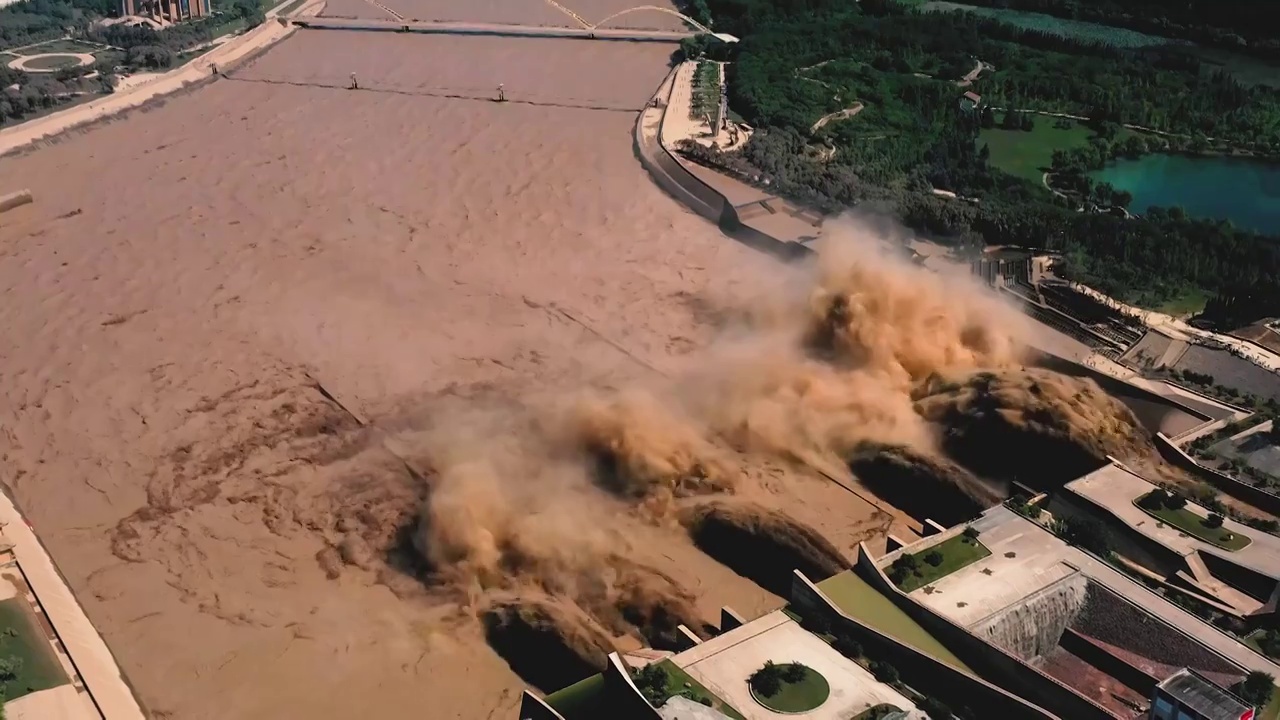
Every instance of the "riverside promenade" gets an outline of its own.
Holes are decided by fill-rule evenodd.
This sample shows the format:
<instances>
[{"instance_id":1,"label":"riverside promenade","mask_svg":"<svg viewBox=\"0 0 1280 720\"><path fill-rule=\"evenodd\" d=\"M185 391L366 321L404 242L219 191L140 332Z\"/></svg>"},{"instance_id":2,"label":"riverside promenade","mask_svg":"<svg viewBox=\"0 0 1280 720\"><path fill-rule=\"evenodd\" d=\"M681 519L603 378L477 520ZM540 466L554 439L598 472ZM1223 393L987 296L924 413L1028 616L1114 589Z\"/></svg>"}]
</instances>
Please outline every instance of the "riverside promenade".
<instances>
[{"instance_id":1,"label":"riverside promenade","mask_svg":"<svg viewBox=\"0 0 1280 720\"><path fill-rule=\"evenodd\" d=\"M79 712L74 715L59 713L58 720L77 720L100 717L104 720L144 720L145 716L114 657L80 605L31 527L6 493L0 493L0 538L10 549L33 594L65 650L98 713ZM24 698L19 698L10 711L21 710Z\"/></svg>"},{"instance_id":2,"label":"riverside promenade","mask_svg":"<svg viewBox=\"0 0 1280 720\"><path fill-rule=\"evenodd\" d=\"M293 25L278 18L278 12L287 4L287 0L267 13L267 20L255 28L222 44L191 62L162 74L158 74L142 83L67 109L8 128L0 130L0 155L141 106L150 101L211 78L215 67L224 70L250 59L260 52L291 35L297 29ZM311 0L290 14L294 17L322 12L324 0Z\"/></svg>"}]
</instances>

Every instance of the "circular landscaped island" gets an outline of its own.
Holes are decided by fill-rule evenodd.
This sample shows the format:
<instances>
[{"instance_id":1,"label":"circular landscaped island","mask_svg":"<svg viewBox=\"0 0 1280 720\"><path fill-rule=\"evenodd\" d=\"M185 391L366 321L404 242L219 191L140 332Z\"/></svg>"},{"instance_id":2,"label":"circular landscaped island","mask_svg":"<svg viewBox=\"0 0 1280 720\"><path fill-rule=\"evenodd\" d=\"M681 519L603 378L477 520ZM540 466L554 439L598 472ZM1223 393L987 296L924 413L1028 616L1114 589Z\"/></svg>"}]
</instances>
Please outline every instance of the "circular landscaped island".
<instances>
[{"instance_id":1,"label":"circular landscaped island","mask_svg":"<svg viewBox=\"0 0 1280 720\"><path fill-rule=\"evenodd\" d=\"M828 682L820 673L800 663L775 664L768 661L763 667L750 677L748 681L753 698L762 706L774 712L785 714L805 713L820 706L829 698L830 690Z\"/></svg>"}]
</instances>

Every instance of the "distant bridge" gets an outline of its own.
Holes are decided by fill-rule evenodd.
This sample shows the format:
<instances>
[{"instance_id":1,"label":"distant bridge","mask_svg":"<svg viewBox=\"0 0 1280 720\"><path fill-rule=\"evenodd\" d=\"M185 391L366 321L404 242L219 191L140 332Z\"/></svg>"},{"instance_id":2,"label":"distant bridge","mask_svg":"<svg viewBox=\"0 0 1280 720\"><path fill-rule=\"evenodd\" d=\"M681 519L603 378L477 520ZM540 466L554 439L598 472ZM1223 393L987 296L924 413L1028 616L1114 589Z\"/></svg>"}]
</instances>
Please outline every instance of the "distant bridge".
<instances>
[{"instance_id":1,"label":"distant bridge","mask_svg":"<svg viewBox=\"0 0 1280 720\"><path fill-rule=\"evenodd\" d=\"M670 8L651 5L642 5L621 10L593 23L555 0L544 0L551 6L573 20L577 27L538 26L496 23L408 21L399 13L377 0L366 1L393 16L395 21L339 18L309 17L292 21L295 25L308 28L370 30L446 34L462 34L533 37L583 37L593 39L672 42L699 34L710 34L726 42L738 42L732 35L713 33L711 29L688 16ZM694 30L652 30L604 27L609 23L624 16L638 12L655 12L679 18Z\"/></svg>"},{"instance_id":2,"label":"distant bridge","mask_svg":"<svg viewBox=\"0 0 1280 720\"><path fill-rule=\"evenodd\" d=\"M421 22L417 21L309 17L292 20L293 24L303 28L397 32L435 34L477 35L524 37L574 38L650 42L677 42L696 33L687 30L681 31L647 30L614 28L534 26L511 24L455 22Z\"/></svg>"}]
</instances>

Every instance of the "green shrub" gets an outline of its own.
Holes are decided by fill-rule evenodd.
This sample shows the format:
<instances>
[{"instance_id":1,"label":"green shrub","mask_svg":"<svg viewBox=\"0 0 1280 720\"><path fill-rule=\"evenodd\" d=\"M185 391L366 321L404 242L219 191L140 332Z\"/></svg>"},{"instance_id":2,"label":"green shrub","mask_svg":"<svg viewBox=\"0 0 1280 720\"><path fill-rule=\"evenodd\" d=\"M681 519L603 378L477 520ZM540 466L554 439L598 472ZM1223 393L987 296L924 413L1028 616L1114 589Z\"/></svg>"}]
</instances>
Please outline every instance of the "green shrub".
<instances>
[{"instance_id":1,"label":"green shrub","mask_svg":"<svg viewBox=\"0 0 1280 720\"><path fill-rule=\"evenodd\" d=\"M1213 513L1206 518L1203 523L1207 528L1214 529L1221 528L1224 523L1224 517L1218 513Z\"/></svg>"},{"instance_id":2,"label":"green shrub","mask_svg":"<svg viewBox=\"0 0 1280 720\"><path fill-rule=\"evenodd\" d=\"M874 660L870 664L869 668L875 678L879 681L888 684L896 683L899 679L899 674L894 666L886 662L878 660Z\"/></svg>"},{"instance_id":3,"label":"green shrub","mask_svg":"<svg viewBox=\"0 0 1280 720\"><path fill-rule=\"evenodd\" d=\"M850 659L856 659L862 656L864 650L859 643L846 636L838 636L833 644L834 649L842 655Z\"/></svg>"},{"instance_id":4,"label":"green shrub","mask_svg":"<svg viewBox=\"0 0 1280 720\"><path fill-rule=\"evenodd\" d=\"M937 567L943 562L944 556L937 550L933 550L924 556L925 562L932 566Z\"/></svg>"}]
</instances>

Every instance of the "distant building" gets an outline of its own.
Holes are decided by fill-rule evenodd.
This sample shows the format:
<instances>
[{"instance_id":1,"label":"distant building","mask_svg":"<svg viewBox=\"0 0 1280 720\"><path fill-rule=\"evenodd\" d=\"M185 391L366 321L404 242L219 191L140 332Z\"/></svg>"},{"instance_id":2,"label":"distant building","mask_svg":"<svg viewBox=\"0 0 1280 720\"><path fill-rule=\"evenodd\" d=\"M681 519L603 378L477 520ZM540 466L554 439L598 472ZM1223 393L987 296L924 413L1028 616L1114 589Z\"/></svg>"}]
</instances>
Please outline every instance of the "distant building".
<instances>
[{"instance_id":1,"label":"distant building","mask_svg":"<svg viewBox=\"0 0 1280 720\"><path fill-rule=\"evenodd\" d=\"M969 91L964 93L960 100L961 108L967 111L972 111L978 109L981 105L982 100L981 96L971 91Z\"/></svg>"},{"instance_id":2,"label":"distant building","mask_svg":"<svg viewBox=\"0 0 1280 720\"><path fill-rule=\"evenodd\" d=\"M1159 683L1153 693L1150 720L1253 720L1256 711L1238 697L1227 691L1193 670L1183 669Z\"/></svg>"},{"instance_id":3,"label":"distant building","mask_svg":"<svg viewBox=\"0 0 1280 720\"><path fill-rule=\"evenodd\" d=\"M174 23L206 17L212 13L208 0L120 0L120 11L122 16L141 16L167 20Z\"/></svg>"}]
</instances>

